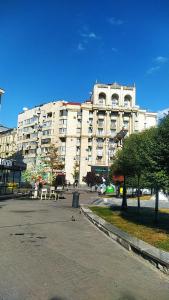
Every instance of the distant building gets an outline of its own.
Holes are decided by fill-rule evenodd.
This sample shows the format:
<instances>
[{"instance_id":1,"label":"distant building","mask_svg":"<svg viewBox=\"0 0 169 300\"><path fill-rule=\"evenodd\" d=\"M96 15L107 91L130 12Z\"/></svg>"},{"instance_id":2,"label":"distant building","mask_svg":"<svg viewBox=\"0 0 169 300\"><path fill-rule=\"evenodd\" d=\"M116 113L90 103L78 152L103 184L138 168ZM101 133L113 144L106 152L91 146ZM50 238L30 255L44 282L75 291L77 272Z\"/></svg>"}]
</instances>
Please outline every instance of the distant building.
<instances>
[{"instance_id":1,"label":"distant building","mask_svg":"<svg viewBox=\"0 0 169 300\"><path fill-rule=\"evenodd\" d=\"M112 162L116 149L122 146L122 142L124 137L132 133L141 131L152 126L156 126L157 118L157 114L148 112L139 108L135 102L136 94L136 90L135 86L123 86L116 83L111 84L95 84L93 89L91 98L83 103L79 103L62 101L54 101L26 110L18 115L17 141L17 149L23 152L25 163L29 166L36 163L38 153L47 157L50 145L55 143L58 148L58 152L60 159L65 163L64 171L66 174L66 179L72 183L74 180L74 167L79 167L79 182L81 183L84 176L91 170L101 170L98 172L104 172Z\"/></svg>"},{"instance_id":2,"label":"distant building","mask_svg":"<svg viewBox=\"0 0 169 300\"><path fill-rule=\"evenodd\" d=\"M7 158L15 156L15 155L17 151L17 131L14 127L14 129L10 129L5 127L2 125L0 125L0 157L3 158Z\"/></svg>"},{"instance_id":3,"label":"distant building","mask_svg":"<svg viewBox=\"0 0 169 300\"><path fill-rule=\"evenodd\" d=\"M0 125L0 133L3 132L7 131L8 129L9 131L9 128L1 124Z\"/></svg>"},{"instance_id":4,"label":"distant building","mask_svg":"<svg viewBox=\"0 0 169 300\"><path fill-rule=\"evenodd\" d=\"M4 90L0 88L0 106L1 104L1 99L2 95L6 92Z\"/></svg>"}]
</instances>

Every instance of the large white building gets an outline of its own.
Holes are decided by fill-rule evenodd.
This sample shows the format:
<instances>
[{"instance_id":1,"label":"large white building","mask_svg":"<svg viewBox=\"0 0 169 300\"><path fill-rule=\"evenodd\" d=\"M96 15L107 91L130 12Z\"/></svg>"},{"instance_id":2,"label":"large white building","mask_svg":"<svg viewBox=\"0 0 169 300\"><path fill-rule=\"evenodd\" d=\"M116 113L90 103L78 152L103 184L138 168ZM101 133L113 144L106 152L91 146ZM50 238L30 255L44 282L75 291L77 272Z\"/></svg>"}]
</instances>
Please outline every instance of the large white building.
<instances>
[{"instance_id":1,"label":"large white building","mask_svg":"<svg viewBox=\"0 0 169 300\"><path fill-rule=\"evenodd\" d=\"M107 167L111 164L116 150L121 144L124 136L137 132L156 125L157 115L140 109L136 104L136 90L135 86L123 86L116 83L111 84L95 84L93 90L90 100L82 103L78 103L62 101L55 101L48 103L26 110L19 114L18 119L17 140L18 150L23 150L25 161L28 165L35 164L37 155L39 154L47 156L48 151L51 144L57 144L59 156L64 163L64 171L66 174L66 179L72 183L74 182L73 172L75 165L79 170L79 182L82 183L82 179L89 171L93 170L97 172L105 171Z\"/></svg>"}]
</instances>

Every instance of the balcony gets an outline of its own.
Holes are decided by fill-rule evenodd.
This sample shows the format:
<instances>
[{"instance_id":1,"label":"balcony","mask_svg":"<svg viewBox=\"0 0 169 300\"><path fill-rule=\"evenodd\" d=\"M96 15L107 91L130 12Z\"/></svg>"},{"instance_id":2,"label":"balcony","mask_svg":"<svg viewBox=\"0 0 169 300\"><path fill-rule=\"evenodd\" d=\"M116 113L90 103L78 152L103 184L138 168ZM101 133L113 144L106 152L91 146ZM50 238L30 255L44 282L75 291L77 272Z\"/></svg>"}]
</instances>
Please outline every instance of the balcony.
<instances>
[{"instance_id":1,"label":"balcony","mask_svg":"<svg viewBox=\"0 0 169 300\"><path fill-rule=\"evenodd\" d=\"M110 129L116 129L116 124L111 124L110 127Z\"/></svg>"},{"instance_id":2,"label":"balcony","mask_svg":"<svg viewBox=\"0 0 169 300\"><path fill-rule=\"evenodd\" d=\"M103 148L104 143L103 145L103 143L98 143L97 146L97 148Z\"/></svg>"},{"instance_id":3,"label":"balcony","mask_svg":"<svg viewBox=\"0 0 169 300\"><path fill-rule=\"evenodd\" d=\"M59 128L59 137L65 137L67 133L67 132L66 128Z\"/></svg>"},{"instance_id":4,"label":"balcony","mask_svg":"<svg viewBox=\"0 0 169 300\"><path fill-rule=\"evenodd\" d=\"M103 128L104 127L104 123L102 122L98 122L98 128Z\"/></svg>"},{"instance_id":5,"label":"balcony","mask_svg":"<svg viewBox=\"0 0 169 300\"><path fill-rule=\"evenodd\" d=\"M105 133L104 131L97 131L96 134L97 136L102 137L106 134Z\"/></svg>"},{"instance_id":6,"label":"balcony","mask_svg":"<svg viewBox=\"0 0 169 300\"><path fill-rule=\"evenodd\" d=\"M98 114L97 117L99 121L99 119L103 120L105 117L105 115L103 114Z\"/></svg>"},{"instance_id":7,"label":"balcony","mask_svg":"<svg viewBox=\"0 0 169 300\"><path fill-rule=\"evenodd\" d=\"M102 149L98 149L97 151L97 155L98 157L102 157L103 155L103 150Z\"/></svg>"}]
</instances>

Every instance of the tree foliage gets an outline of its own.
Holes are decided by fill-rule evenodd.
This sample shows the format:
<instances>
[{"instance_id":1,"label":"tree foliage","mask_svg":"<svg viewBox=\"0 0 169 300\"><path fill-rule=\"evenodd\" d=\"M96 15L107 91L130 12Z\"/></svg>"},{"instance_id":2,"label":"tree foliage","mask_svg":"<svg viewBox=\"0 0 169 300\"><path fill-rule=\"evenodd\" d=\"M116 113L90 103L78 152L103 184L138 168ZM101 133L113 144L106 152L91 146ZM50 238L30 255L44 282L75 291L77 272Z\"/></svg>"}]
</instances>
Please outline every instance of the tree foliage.
<instances>
[{"instance_id":1,"label":"tree foliage","mask_svg":"<svg viewBox=\"0 0 169 300\"><path fill-rule=\"evenodd\" d=\"M52 184L56 178L57 172L63 169L64 165L60 160L58 154L58 149L55 145L51 145L46 156L47 157L45 157L41 155L36 158L36 164L31 166L31 167L24 172L23 173L23 179L28 182L33 183L39 181L43 181L47 183Z\"/></svg>"},{"instance_id":2,"label":"tree foliage","mask_svg":"<svg viewBox=\"0 0 169 300\"><path fill-rule=\"evenodd\" d=\"M125 139L123 148L117 154L114 163L111 168L111 173L117 175L117 174L125 176L125 183L129 184L133 187L134 182L137 183L137 187L150 187L158 190L160 189L169 190L169 116L167 116L160 124L157 128L151 128L139 133L135 133L131 135ZM138 205L139 207L139 200Z\"/></svg>"}]
</instances>

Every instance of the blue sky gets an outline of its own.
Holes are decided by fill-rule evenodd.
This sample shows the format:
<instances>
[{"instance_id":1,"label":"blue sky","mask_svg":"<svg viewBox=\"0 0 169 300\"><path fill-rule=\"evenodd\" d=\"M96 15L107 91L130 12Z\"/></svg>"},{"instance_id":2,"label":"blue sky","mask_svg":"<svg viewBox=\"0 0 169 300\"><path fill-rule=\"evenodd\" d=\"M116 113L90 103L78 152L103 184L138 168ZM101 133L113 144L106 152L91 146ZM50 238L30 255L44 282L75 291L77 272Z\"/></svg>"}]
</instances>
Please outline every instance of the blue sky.
<instances>
[{"instance_id":1,"label":"blue sky","mask_svg":"<svg viewBox=\"0 0 169 300\"><path fill-rule=\"evenodd\" d=\"M101 1L89 0L40 0L0 0L0 87L6 89L2 101L2 106L0 114L0 122L10 127L16 126L18 113L25 107L30 108L41 103L63 99L69 101L77 101L81 102L88 98L93 85L96 81L106 83L117 82L121 84L131 85L136 84L137 92L137 104L151 111L159 111L169 107L169 0L146 1L110 0Z\"/></svg>"}]
</instances>

